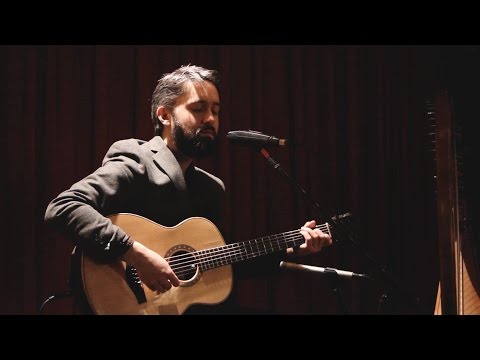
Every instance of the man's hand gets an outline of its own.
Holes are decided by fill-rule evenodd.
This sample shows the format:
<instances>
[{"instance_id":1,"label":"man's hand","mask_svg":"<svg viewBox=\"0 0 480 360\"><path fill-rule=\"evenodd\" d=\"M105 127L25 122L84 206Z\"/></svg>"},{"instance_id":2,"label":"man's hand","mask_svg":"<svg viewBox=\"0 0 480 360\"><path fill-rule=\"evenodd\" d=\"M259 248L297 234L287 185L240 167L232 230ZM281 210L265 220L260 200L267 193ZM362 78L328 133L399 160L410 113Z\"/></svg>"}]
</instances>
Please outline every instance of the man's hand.
<instances>
[{"instance_id":1,"label":"man's hand","mask_svg":"<svg viewBox=\"0 0 480 360\"><path fill-rule=\"evenodd\" d=\"M304 226L300 229L300 233L304 236L306 242L294 249L289 247L287 250L287 254L292 254L300 256L319 252L324 246L331 245L332 239L330 235L321 231L320 229L315 229L316 224L315 220L311 220L306 222Z\"/></svg>"},{"instance_id":2,"label":"man's hand","mask_svg":"<svg viewBox=\"0 0 480 360\"><path fill-rule=\"evenodd\" d=\"M166 292L173 286L177 287L180 283L178 278L171 268L166 260L157 253L138 242L134 242L131 248L126 252L122 258L126 263L136 268L139 278L150 290L162 293Z\"/></svg>"}]
</instances>

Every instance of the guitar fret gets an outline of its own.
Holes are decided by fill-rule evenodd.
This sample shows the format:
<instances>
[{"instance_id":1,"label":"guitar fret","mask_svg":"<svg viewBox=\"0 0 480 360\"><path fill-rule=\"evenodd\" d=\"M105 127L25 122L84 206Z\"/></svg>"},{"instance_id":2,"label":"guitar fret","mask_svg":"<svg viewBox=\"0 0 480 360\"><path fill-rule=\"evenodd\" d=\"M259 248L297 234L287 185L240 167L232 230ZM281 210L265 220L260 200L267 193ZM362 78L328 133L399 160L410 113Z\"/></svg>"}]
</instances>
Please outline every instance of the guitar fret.
<instances>
[{"instance_id":1,"label":"guitar fret","mask_svg":"<svg viewBox=\"0 0 480 360\"><path fill-rule=\"evenodd\" d=\"M248 252L246 247L246 243L241 243L237 245L240 247L241 247L241 260L249 259L248 258Z\"/></svg>"},{"instance_id":2,"label":"guitar fret","mask_svg":"<svg viewBox=\"0 0 480 360\"><path fill-rule=\"evenodd\" d=\"M204 259L207 252L205 251L198 251L197 254L201 256L198 257L202 260L199 261L199 265L201 270L204 271L209 269L208 266L208 261L207 263Z\"/></svg>"},{"instance_id":3,"label":"guitar fret","mask_svg":"<svg viewBox=\"0 0 480 360\"><path fill-rule=\"evenodd\" d=\"M205 264L206 268L209 269L213 268L213 266L211 266L212 262L212 260L208 260ZM210 254L211 250L207 250L206 252L205 250L205 254L208 256L210 256Z\"/></svg>"},{"instance_id":4,"label":"guitar fret","mask_svg":"<svg viewBox=\"0 0 480 360\"><path fill-rule=\"evenodd\" d=\"M250 253L247 253L247 259L249 258L249 254L251 253L255 253L254 252L252 245L252 241L250 241L252 240L248 241L248 245L250 246Z\"/></svg>"},{"instance_id":5,"label":"guitar fret","mask_svg":"<svg viewBox=\"0 0 480 360\"><path fill-rule=\"evenodd\" d=\"M255 239L255 244L257 247L257 251L255 255L255 257L256 257L261 254L263 250L262 249L263 246L263 249L265 249L265 247L261 241L261 239ZM260 240L260 244L262 247L257 244Z\"/></svg>"},{"instance_id":6,"label":"guitar fret","mask_svg":"<svg viewBox=\"0 0 480 360\"><path fill-rule=\"evenodd\" d=\"M215 268L215 263L211 255L214 252L212 251L214 250L211 249L207 250L207 253L209 257L209 261L207 263L208 268L210 269Z\"/></svg>"},{"instance_id":7,"label":"guitar fret","mask_svg":"<svg viewBox=\"0 0 480 360\"><path fill-rule=\"evenodd\" d=\"M265 250L266 255L267 254L272 252L273 250L273 248L271 244L271 238L269 237L266 238L267 241L263 241L264 246Z\"/></svg>"},{"instance_id":8,"label":"guitar fret","mask_svg":"<svg viewBox=\"0 0 480 360\"><path fill-rule=\"evenodd\" d=\"M241 259L241 250L239 245L237 244L235 244L235 262L239 262ZM240 255L240 260L239 258Z\"/></svg>"}]
</instances>

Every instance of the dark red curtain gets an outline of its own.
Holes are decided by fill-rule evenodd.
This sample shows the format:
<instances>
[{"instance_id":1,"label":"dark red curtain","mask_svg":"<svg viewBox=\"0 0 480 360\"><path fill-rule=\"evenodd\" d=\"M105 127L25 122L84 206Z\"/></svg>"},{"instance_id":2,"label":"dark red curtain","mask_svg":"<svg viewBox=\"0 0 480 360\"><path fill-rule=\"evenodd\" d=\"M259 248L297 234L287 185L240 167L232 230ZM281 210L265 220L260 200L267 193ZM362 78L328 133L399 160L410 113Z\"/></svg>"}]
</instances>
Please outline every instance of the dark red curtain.
<instances>
[{"instance_id":1,"label":"dark red curtain","mask_svg":"<svg viewBox=\"0 0 480 360\"><path fill-rule=\"evenodd\" d=\"M438 46L246 46L138 46L0 46L0 112L3 128L0 136L3 158L1 182L2 198L2 249L0 257L0 314L36 314L39 306L48 296L67 289L72 244L43 224L43 216L47 203L60 192L98 167L109 145L116 140L131 137L149 139L153 133L149 113L151 94L159 77L183 64L195 64L218 69L222 72L220 150L214 158L202 161L200 165L222 178L227 186L227 225L234 240L240 241L299 228L308 218L322 220L320 213L255 151L227 143L227 131L252 129L291 140L291 147L271 150L271 154L321 208L326 215L352 213L358 232L355 247L348 240L336 244L316 255L296 260L304 264L372 274L378 266L389 276L372 282L340 281L334 284L324 275L285 272L277 277L239 281L233 295L239 304L282 314L319 314L432 313L437 289L438 264L434 222L433 185L429 170L431 162L426 141L425 99L441 78L441 67L438 62ZM67 314L73 312L69 298L49 303L44 313ZM332 290L335 284L341 291L341 299ZM387 294L387 301L381 302L382 294Z\"/></svg>"}]
</instances>

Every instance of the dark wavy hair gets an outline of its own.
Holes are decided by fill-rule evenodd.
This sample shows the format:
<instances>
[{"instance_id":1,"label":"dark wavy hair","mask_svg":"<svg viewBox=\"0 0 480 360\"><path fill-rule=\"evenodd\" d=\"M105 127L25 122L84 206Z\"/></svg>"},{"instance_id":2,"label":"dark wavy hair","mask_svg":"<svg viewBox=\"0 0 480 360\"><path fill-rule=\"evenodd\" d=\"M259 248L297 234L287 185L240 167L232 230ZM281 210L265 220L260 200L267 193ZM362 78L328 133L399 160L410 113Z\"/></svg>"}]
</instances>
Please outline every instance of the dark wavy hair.
<instances>
[{"instance_id":1,"label":"dark wavy hair","mask_svg":"<svg viewBox=\"0 0 480 360\"><path fill-rule=\"evenodd\" d=\"M208 81L214 84L218 91L220 90L220 75L218 71L204 68L199 66L191 65L184 65L170 73L163 74L161 78L160 78L152 96L151 107L151 117L154 127L154 135L160 135L163 129L163 125L156 116L156 111L159 106L163 106L170 110L173 110L177 99L184 93L185 89L183 85L187 82L197 82Z\"/></svg>"}]
</instances>

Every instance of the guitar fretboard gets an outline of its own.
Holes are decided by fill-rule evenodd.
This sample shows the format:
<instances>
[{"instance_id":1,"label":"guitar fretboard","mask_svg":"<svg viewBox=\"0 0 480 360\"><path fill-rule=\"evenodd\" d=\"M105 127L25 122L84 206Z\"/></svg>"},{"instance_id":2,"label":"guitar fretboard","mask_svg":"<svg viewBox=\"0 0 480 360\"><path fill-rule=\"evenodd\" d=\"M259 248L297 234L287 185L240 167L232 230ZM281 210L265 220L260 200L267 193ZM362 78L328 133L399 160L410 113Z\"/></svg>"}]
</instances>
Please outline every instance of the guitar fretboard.
<instances>
[{"instance_id":1,"label":"guitar fretboard","mask_svg":"<svg viewBox=\"0 0 480 360\"><path fill-rule=\"evenodd\" d=\"M304 242L304 238L299 229L292 231L259 238L194 252L190 253L189 256L182 255L183 261L175 256L168 259L169 261L174 260L171 263L172 268L176 273L191 270L197 267L204 271L265 255L285 250L291 247L296 247L300 245ZM330 234L330 228L328 223L315 226L324 232Z\"/></svg>"}]
</instances>

